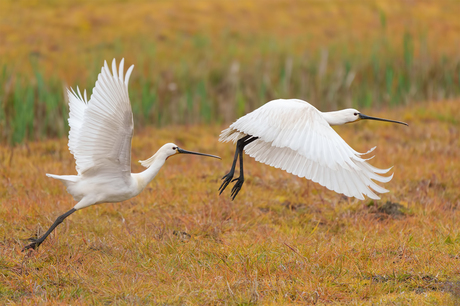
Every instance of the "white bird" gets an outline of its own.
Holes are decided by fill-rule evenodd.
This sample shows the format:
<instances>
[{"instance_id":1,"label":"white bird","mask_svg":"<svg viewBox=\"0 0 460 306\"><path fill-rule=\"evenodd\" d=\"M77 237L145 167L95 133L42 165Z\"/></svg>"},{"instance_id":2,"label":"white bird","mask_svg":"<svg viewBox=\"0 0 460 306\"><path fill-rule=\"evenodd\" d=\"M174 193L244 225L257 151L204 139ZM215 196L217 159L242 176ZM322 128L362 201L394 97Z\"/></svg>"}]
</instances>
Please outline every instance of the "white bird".
<instances>
[{"instance_id":1,"label":"white bird","mask_svg":"<svg viewBox=\"0 0 460 306\"><path fill-rule=\"evenodd\" d=\"M361 158L362 153L356 152L339 136L331 126L354 122L364 119L369 119L397 123L407 125L403 122L367 116L354 109L347 109L330 112L321 112L306 101L295 99L277 99L269 102L240 118L221 133L219 141L224 142L233 141L237 145L231 170L222 178L223 182L219 189L221 194L230 182L236 181L231 194L233 200L236 196L244 183L243 162L243 151L257 161L286 171L292 174L309 179L338 193L363 200L365 195L373 199L380 199L373 191L384 193L388 191L375 183L373 180L384 183L388 182L392 179L393 175L387 177L379 175L387 173L390 169L379 169L367 163L367 159ZM238 158L240 162L240 176L232 181ZM365 154L374 151L374 147Z\"/></svg>"},{"instance_id":2,"label":"white bird","mask_svg":"<svg viewBox=\"0 0 460 306\"><path fill-rule=\"evenodd\" d=\"M164 144L151 158L139 162L148 169L140 173L131 173L131 142L133 134L133 116L128 93L128 81L134 67L133 64L124 76L124 58L120 63L117 73L115 58L112 63L112 74L105 61L89 102L85 91L83 97L77 86L77 93L72 89L68 90L70 112L68 121L70 126L68 146L76 161L76 169L79 175L63 175L45 174L59 180L66 186L68 191L78 203L71 210L60 216L56 220L44 235L38 239L30 238L31 243L22 250L38 247L46 238L63 220L76 211L91 205L109 202L119 202L127 200L139 194L156 175L169 157L181 153L208 156L221 159L220 157L212 155L183 150L173 143Z\"/></svg>"}]
</instances>

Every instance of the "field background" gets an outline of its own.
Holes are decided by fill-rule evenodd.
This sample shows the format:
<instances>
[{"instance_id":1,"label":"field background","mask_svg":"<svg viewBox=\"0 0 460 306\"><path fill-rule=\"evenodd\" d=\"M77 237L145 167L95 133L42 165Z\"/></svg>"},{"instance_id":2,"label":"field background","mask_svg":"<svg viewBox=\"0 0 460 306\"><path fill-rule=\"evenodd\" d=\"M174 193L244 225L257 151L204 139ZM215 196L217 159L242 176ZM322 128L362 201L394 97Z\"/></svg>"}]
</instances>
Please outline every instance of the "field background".
<instances>
[{"instance_id":1,"label":"field background","mask_svg":"<svg viewBox=\"0 0 460 306\"><path fill-rule=\"evenodd\" d=\"M460 181L460 20L458 0L426 1L219 1L215 0L177 1L4 1L0 5L0 301L11 304L148 304L173 305L256 304L457 305L460 298ZM228 171L233 154L232 145L216 143L219 133L230 121L274 98L303 98L323 110L353 106L368 114L409 122L409 127L373 122L362 122L335 128L354 149L364 152L377 144L376 156L371 164L382 168L394 165L395 177L385 187L391 190L378 201L360 201L338 195L318 185L246 158L247 181L235 202L230 201L229 191L218 197L220 178ZM136 66L129 85L136 125L132 157L133 173L143 170L137 161L151 156L163 143L174 142L186 149L221 155L222 161L187 156L170 158L155 180L137 197L127 202L90 207L70 216L37 251L21 253L27 238L44 232L57 217L75 204L59 182L45 177L44 173L75 174L73 157L67 150L67 107L63 89L68 86L92 89L103 60L121 59Z\"/></svg>"},{"instance_id":2,"label":"field background","mask_svg":"<svg viewBox=\"0 0 460 306\"><path fill-rule=\"evenodd\" d=\"M5 0L0 3L0 84L0 142L11 144L57 136L62 137L67 134L67 108L63 88L69 86L92 89L103 61L126 57L126 64L136 66L130 85L130 93L137 127L176 124L204 124L229 122L274 98L295 97L311 102L322 110L330 110L342 107L373 107L407 105L413 102L451 99L460 95L460 20L458 16L460 5L457 0L428 1L273 1L202 1L21 1Z\"/></svg>"}]
</instances>

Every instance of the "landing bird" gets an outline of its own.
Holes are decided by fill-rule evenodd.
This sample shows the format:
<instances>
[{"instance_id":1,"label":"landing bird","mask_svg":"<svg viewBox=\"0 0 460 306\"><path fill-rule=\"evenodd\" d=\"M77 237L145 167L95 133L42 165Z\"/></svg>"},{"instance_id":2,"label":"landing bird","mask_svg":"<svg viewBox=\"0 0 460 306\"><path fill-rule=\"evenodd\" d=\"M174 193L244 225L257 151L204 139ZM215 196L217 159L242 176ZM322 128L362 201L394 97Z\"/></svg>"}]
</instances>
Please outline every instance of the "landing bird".
<instances>
[{"instance_id":1,"label":"landing bird","mask_svg":"<svg viewBox=\"0 0 460 306\"><path fill-rule=\"evenodd\" d=\"M236 143L236 148L233 163L230 171L222 178L223 182L219 189L221 195L230 182L237 181L232 189L231 196L233 201L241 189L244 182L243 163L243 151L257 161L286 171L295 175L309 179L338 193L364 200L364 195L374 199L380 199L370 188L379 193L389 192L371 180L386 183L392 179L393 175L386 177L379 175L386 173L391 169L379 169L367 163L367 159L361 158L362 153L356 152L337 134L331 126L354 122L365 119L390 122L407 125L407 123L391 120L367 116L354 109L347 109L330 112L321 112L306 101L295 99L277 99L269 102L250 113L240 118L221 133L219 141ZM233 180L236 165L238 158L240 163L240 176ZM365 154L372 152L374 147Z\"/></svg>"},{"instance_id":2,"label":"landing bird","mask_svg":"<svg viewBox=\"0 0 460 306\"><path fill-rule=\"evenodd\" d=\"M57 218L45 234L38 239L30 238L31 243L24 247L23 251L30 248L36 249L63 220L76 211L94 204L125 201L139 194L156 175L169 157L179 154L192 154L220 158L213 155L187 151L172 143L165 144L151 158L139 162L148 169L140 173L131 173L131 142L133 134L133 116L128 93L128 81L134 67L132 64L124 77L123 58L117 71L115 58L112 63L112 74L105 62L97 81L91 97L88 102L85 90L83 97L77 86L77 93L72 89L68 90L70 112L68 121L70 128L68 146L76 161L76 169L79 175L62 175L46 174L47 176L60 180L78 203L70 210Z\"/></svg>"}]
</instances>

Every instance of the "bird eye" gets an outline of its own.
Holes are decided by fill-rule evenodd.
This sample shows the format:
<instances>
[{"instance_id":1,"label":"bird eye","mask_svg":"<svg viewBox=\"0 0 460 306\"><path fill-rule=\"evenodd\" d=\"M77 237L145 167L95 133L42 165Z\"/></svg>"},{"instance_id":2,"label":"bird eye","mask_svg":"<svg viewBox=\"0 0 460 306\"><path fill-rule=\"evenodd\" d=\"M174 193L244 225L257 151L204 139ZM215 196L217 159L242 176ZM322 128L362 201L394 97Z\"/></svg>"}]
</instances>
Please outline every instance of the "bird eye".
<instances>
[{"instance_id":1,"label":"bird eye","mask_svg":"<svg viewBox=\"0 0 460 306\"><path fill-rule=\"evenodd\" d=\"M179 149L176 147L171 148L174 150L175 150Z\"/></svg>"},{"instance_id":2,"label":"bird eye","mask_svg":"<svg viewBox=\"0 0 460 306\"><path fill-rule=\"evenodd\" d=\"M354 115L357 116L359 114L355 112Z\"/></svg>"}]
</instances>

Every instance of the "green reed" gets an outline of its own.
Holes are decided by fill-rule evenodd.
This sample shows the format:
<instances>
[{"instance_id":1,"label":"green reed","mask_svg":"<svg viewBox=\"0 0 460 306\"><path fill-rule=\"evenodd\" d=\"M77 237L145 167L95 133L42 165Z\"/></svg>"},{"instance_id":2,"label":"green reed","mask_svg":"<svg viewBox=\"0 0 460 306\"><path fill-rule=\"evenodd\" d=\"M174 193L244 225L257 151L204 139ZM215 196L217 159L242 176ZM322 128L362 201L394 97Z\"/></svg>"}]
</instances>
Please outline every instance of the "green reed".
<instances>
[{"instance_id":1,"label":"green reed","mask_svg":"<svg viewBox=\"0 0 460 306\"><path fill-rule=\"evenodd\" d=\"M130 81L130 94L136 126L179 124L217 123L230 122L270 100L278 98L297 98L306 100L322 110L350 107L371 107L404 105L418 101L454 98L460 96L460 58L431 56L427 46L422 39L416 41L406 32L401 39L402 43L400 49L390 45L384 38L374 43L369 53L349 50L344 46L330 46L314 52L289 52L289 43L283 45L269 39L258 41L257 47L245 52L237 48L236 42L230 40L225 48L214 50L210 39L204 36L194 36L189 43L180 41L178 47L188 51L164 64L164 56L153 43L147 43L135 60L136 69ZM69 127L66 121L68 114L65 96L65 83L54 76L44 77L38 65L33 64L34 72L32 76L13 74L7 65L3 65L0 74L0 142L15 144L28 140L65 136ZM102 62L102 55L95 55L88 67L93 71L86 83L87 90L91 91ZM114 54L121 58L124 46L119 41L114 44ZM419 46L417 55L414 50L415 45Z\"/></svg>"}]
</instances>

